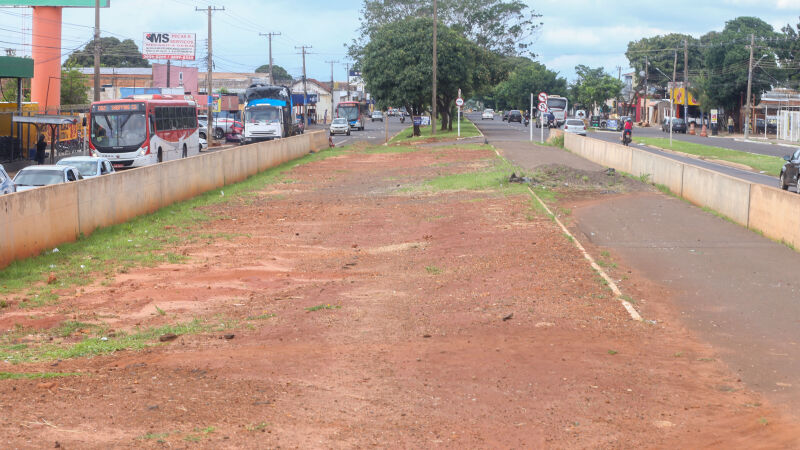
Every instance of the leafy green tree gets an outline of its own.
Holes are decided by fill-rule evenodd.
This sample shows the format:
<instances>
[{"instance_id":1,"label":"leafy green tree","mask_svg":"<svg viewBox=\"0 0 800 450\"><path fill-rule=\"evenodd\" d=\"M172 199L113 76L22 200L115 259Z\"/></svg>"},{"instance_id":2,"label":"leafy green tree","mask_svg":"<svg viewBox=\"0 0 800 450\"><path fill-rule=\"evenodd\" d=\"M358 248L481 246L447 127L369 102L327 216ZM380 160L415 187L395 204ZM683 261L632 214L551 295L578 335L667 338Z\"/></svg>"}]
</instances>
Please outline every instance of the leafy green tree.
<instances>
[{"instance_id":1,"label":"leafy green tree","mask_svg":"<svg viewBox=\"0 0 800 450\"><path fill-rule=\"evenodd\" d=\"M677 69L676 80L682 80L684 72L684 39L687 43L688 55L688 64L691 71L695 71L701 68L703 64L703 54L698 40L692 36L675 33L641 39L637 41L629 42L626 54L630 64L638 74L642 73L647 66L648 76L648 82L650 86L658 85L666 88L669 79L665 75L672 77L673 69ZM644 82L644 77L640 76L638 78L640 84ZM675 58L676 52L678 57L676 63Z\"/></svg>"},{"instance_id":2,"label":"leafy green tree","mask_svg":"<svg viewBox=\"0 0 800 450\"><path fill-rule=\"evenodd\" d=\"M273 70L274 82L279 84L284 83L290 83L293 81L293 77L281 66L273 64ZM256 68L255 73L269 73L269 64L259 66L260 67Z\"/></svg>"},{"instance_id":3,"label":"leafy green tree","mask_svg":"<svg viewBox=\"0 0 800 450\"><path fill-rule=\"evenodd\" d=\"M529 40L538 30L542 24L539 19L541 15L530 9L526 3L520 0L439 0L438 5L438 18L444 24L487 50L507 55L513 55L526 51L529 47ZM361 49L374 33L387 24L414 17L432 17L432 2L422 2L411 0L364 0L361 17L360 37L350 49L351 56L358 60Z\"/></svg>"},{"instance_id":4,"label":"leafy green tree","mask_svg":"<svg viewBox=\"0 0 800 450\"><path fill-rule=\"evenodd\" d=\"M61 82L61 105L83 105L89 103L85 80L85 76L75 68L66 67L62 69Z\"/></svg>"},{"instance_id":5,"label":"leafy green tree","mask_svg":"<svg viewBox=\"0 0 800 450\"><path fill-rule=\"evenodd\" d=\"M589 108L593 111L597 108L598 104L603 105L607 99L618 98L622 90L623 84L620 80L607 74L602 67L593 68L583 65L577 65L575 70L578 77L571 87L573 103L574 105Z\"/></svg>"},{"instance_id":6,"label":"leafy green tree","mask_svg":"<svg viewBox=\"0 0 800 450\"><path fill-rule=\"evenodd\" d=\"M527 63L521 65L512 72L507 80L502 82L496 86L494 98L497 102L496 107L504 109L512 109L527 110L530 105L530 98L531 92L535 95L541 92L546 92L551 95L565 96L567 92L567 83L565 79L558 76L558 73L548 69L542 64L528 60Z\"/></svg>"},{"instance_id":7,"label":"leafy green tree","mask_svg":"<svg viewBox=\"0 0 800 450\"><path fill-rule=\"evenodd\" d=\"M391 106L404 106L411 114L421 114L430 106L432 74L432 44L431 39L433 20L429 18L409 18L387 24L374 32L368 44L364 47L361 63L362 76L367 86L381 109ZM483 62L489 57L485 51L450 28L440 24L438 31L438 66L437 109L442 115L442 128L451 127L450 112L459 88L464 96L468 96L483 83L488 82L490 76ZM419 130L416 126L414 131L418 134Z\"/></svg>"},{"instance_id":8,"label":"leafy green tree","mask_svg":"<svg viewBox=\"0 0 800 450\"><path fill-rule=\"evenodd\" d=\"M800 84L800 22L793 27L789 24L781 28L783 39L776 42L776 46L779 51L781 59L781 65L785 74L785 80L790 87L798 87Z\"/></svg>"},{"instance_id":9,"label":"leafy green tree","mask_svg":"<svg viewBox=\"0 0 800 450\"><path fill-rule=\"evenodd\" d=\"M16 103L17 99L17 80L12 78L8 78L4 79L0 79L0 90L2 101ZM26 82L23 78L23 87L22 91L23 95L23 101L26 102L30 101L30 81Z\"/></svg>"},{"instance_id":10,"label":"leafy green tree","mask_svg":"<svg viewBox=\"0 0 800 450\"><path fill-rule=\"evenodd\" d=\"M762 93L768 91L773 83L783 76L771 68L779 58L774 49L770 47L770 42L781 36L769 24L755 17L740 17L727 22L722 31L709 33L700 39L707 46L704 55L704 63L708 76L708 93L709 101L730 111L738 111L742 95L747 92L750 34L757 36L754 52L754 63L765 61L764 66L754 68L752 91L756 98L756 104Z\"/></svg>"},{"instance_id":11,"label":"leafy green tree","mask_svg":"<svg viewBox=\"0 0 800 450\"><path fill-rule=\"evenodd\" d=\"M101 52L100 65L106 67L150 67L150 63L142 57L140 50L132 39L126 39L122 41L114 37L100 37L100 44ZM70 55L65 63L65 66L74 67L89 67L94 65L94 38L81 50L77 50Z\"/></svg>"}]
</instances>

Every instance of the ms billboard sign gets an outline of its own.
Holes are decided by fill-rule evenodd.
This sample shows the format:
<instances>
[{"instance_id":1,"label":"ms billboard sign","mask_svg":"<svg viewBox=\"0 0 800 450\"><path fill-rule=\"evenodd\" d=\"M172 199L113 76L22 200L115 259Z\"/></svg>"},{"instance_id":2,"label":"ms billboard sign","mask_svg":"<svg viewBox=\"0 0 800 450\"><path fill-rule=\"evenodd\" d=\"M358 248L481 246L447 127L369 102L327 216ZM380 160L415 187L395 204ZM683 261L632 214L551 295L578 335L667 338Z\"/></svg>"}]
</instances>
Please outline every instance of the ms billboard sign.
<instances>
[{"instance_id":1,"label":"ms billboard sign","mask_svg":"<svg viewBox=\"0 0 800 450\"><path fill-rule=\"evenodd\" d=\"M170 33L144 32L143 36L142 55L146 59L186 60L191 61L195 60L196 35L193 33Z\"/></svg>"}]
</instances>

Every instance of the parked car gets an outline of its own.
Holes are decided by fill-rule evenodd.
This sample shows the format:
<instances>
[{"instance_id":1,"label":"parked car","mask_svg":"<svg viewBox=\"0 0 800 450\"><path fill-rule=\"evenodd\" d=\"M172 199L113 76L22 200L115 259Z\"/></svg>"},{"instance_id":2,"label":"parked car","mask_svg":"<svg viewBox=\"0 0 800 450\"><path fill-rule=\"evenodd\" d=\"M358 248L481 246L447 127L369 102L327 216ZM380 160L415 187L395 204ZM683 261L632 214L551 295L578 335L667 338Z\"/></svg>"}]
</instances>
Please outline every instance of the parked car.
<instances>
[{"instance_id":1,"label":"parked car","mask_svg":"<svg viewBox=\"0 0 800 450\"><path fill-rule=\"evenodd\" d=\"M15 176L13 180L18 192L32 189L37 187L76 181L83 178L80 173L75 167L62 165L35 165L28 166L20 170Z\"/></svg>"},{"instance_id":2,"label":"parked car","mask_svg":"<svg viewBox=\"0 0 800 450\"><path fill-rule=\"evenodd\" d=\"M800 148L791 155L787 155L782 158L786 161L781 170L779 178L779 187L784 190L787 190L789 186L798 186L798 174L800 174Z\"/></svg>"},{"instance_id":3,"label":"parked car","mask_svg":"<svg viewBox=\"0 0 800 450\"><path fill-rule=\"evenodd\" d=\"M343 134L350 135L350 127L348 122L346 118L335 118L332 122L330 128L330 135L332 136L335 134Z\"/></svg>"},{"instance_id":4,"label":"parked car","mask_svg":"<svg viewBox=\"0 0 800 450\"><path fill-rule=\"evenodd\" d=\"M200 149L201 151L208 148L208 143L206 139L201 137L199 140Z\"/></svg>"},{"instance_id":5,"label":"parked car","mask_svg":"<svg viewBox=\"0 0 800 450\"><path fill-rule=\"evenodd\" d=\"M686 133L687 131L686 122L681 118L672 118L672 132ZM662 123L661 128L663 132L669 132L669 120L667 117Z\"/></svg>"},{"instance_id":6,"label":"parked car","mask_svg":"<svg viewBox=\"0 0 800 450\"><path fill-rule=\"evenodd\" d=\"M383 122L383 114L379 111L375 110L377 111L373 111L371 115L371 122L378 120L382 122Z\"/></svg>"},{"instance_id":7,"label":"parked car","mask_svg":"<svg viewBox=\"0 0 800 450\"><path fill-rule=\"evenodd\" d=\"M103 175L114 173L115 171L110 161L105 158L86 156L76 156L61 159L55 164L58 166L70 166L76 168L84 179L92 178Z\"/></svg>"},{"instance_id":8,"label":"parked car","mask_svg":"<svg viewBox=\"0 0 800 450\"><path fill-rule=\"evenodd\" d=\"M508 121L509 123L513 122L517 122L522 123L523 117L522 112L518 110L512 110L508 112L507 122Z\"/></svg>"},{"instance_id":9,"label":"parked car","mask_svg":"<svg viewBox=\"0 0 800 450\"><path fill-rule=\"evenodd\" d=\"M494 120L494 111L491 109L485 109L482 114L481 119L484 120L491 119L489 120Z\"/></svg>"},{"instance_id":10,"label":"parked car","mask_svg":"<svg viewBox=\"0 0 800 450\"><path fill-rule=\"evenodd\" d=\"M585 125L583 121L578 119L567 119L563 127L564 133L571 133L586 136L586 130Z\"/></svg>"},{"instance_id":11,"label":"parked car","mask_svg":"<svg viewBox=\"0 0 800 450\"><path fill-rule=\"evenodd\" d=\"M5 170L1 164L0 167L0 195L5 194L16 192L15 184L13 182L11 178Z\"/></svg>"},{"instance_id":12,"label":"parked car","mask_svg":"<svg viewBox=\"0 0 800 450\"><path fill-rule=\"evenodd\" d=\"M502 121L508 121L509 111L507 110L503 112L502 117Z\"/></svg>"}]
</instances>

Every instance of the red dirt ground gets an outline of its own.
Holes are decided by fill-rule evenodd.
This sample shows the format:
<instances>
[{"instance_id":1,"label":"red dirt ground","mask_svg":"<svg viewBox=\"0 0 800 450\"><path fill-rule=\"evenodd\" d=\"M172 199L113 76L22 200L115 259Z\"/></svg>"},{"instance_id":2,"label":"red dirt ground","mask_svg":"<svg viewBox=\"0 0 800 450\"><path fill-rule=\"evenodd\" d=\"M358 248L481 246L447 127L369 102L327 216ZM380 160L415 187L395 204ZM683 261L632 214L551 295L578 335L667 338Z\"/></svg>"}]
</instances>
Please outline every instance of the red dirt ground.
<instances>
[{"instance_id":1,"label":"red dirt ground","mask_svg":"<svg viewBox=\"0 0 800 450\"><path fill-rule=\"evenodd\" d=\"M554 222L532 210L529 197L490 191L426 192L407 188L443 173L464 172L486 164L495 153L485 150L425 149L413 153L369 154L353 151L293 169L286 180L256 194L212 208L222 218L203 225L199 233L236 233L229 239L202 240L177 249L191 258L187 263L135 269L117 276L112 286L93 285L80 294L65 295L60 305L22 312L13 309L0 317L3 328L34 313L40 326L51 326L65 319L102 322L117 330L184 322L198 316L211 321L240 320L235 330L184 335L167 344L94 358L14 365L0 362L0 372L87 372L86 376L46 380L0 380L0 446L10 448L192 447L223 448L303 447L505 448L791 448L800 445L798 424L743 387L735 375L714 359L713 350L686 333L661 291L630 271L626 285L635 299L662 299L639 305L646 317L658 317L657 324L633 322ZM316 305L330 305L335 309L305 310ZM270 313L272 318L246 319Z\"/></svg>"}]
</instances>

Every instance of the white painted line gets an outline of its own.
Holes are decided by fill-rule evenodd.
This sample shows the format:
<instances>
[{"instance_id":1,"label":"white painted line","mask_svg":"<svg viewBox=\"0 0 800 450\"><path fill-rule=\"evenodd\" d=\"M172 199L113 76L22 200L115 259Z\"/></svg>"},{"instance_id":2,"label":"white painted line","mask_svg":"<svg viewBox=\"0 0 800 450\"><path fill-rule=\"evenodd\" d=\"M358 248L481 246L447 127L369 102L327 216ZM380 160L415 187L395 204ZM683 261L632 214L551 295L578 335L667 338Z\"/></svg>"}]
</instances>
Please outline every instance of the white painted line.
<instances>
[{"instance_id":1,"label":"white painted line","mask_svg":"<svg viewBox=\"0 0 800 450\"><path fill-rule=\"evenodd\" d=\"M575 246L581 251L585 259L589 261L592 268L596 270L607 283L616 297L629 314L633 320L642 321L642 317L635 309L632 304L623 298L623 294L616 284L610 277L595 261L582 245L570 232L541 199L528 185L527 187L530 193L545 210L550 216L559 226L566 235L570 237ZM505 159L495 148L495 152L500 158Z\"/></svg>"}]
</instances>

